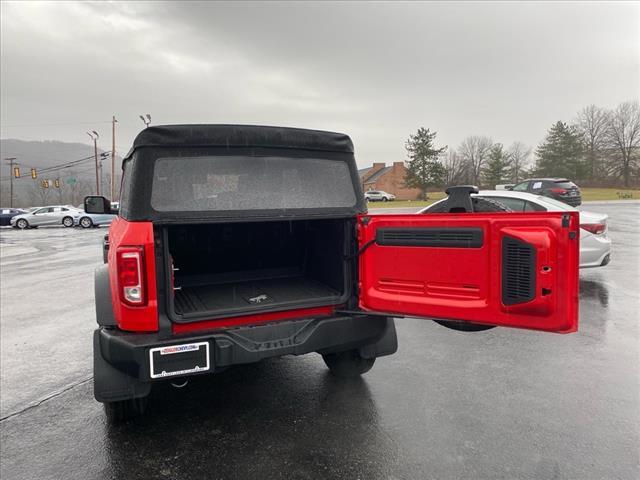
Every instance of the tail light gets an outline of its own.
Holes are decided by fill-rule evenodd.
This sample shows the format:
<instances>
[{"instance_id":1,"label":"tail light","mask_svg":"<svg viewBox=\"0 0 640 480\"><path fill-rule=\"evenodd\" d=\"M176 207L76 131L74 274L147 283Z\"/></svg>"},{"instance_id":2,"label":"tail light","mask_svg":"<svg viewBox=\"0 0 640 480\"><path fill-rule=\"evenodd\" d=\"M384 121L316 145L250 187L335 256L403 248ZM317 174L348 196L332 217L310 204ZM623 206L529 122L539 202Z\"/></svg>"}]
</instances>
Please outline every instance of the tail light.
<instances>
[{"instance_id":1,"label":"tail light","mask_svg":"<svg viewBox=\"0 0 640 480\"><path fill-rule=\"evenodd\" d=\"M144 273L144 252L143 247L124 247L117 250L117 262L118 286L121 300L128 305L137 306L142 306L146 304Z\"/></svg>"},{"instance_id":2,"label":"tail light","mask_svg":"<svg viewBox=\"0 0 640 480\"><path fill-rule=\"evenodd\" d=\"M551 191L552 192L556 194L558 194L562 195L567 193L567 190L563 188L552 188Z\"/></svg>"},{"instance_id":3,"label":"tail light","mask_svg":"<svg viewBox=\"0 0 640 480\"><path fill-rule=\"evenodd\" d=\"M593 234L601 234L605 232L607 227L606 223L596 223L594 224L581 224L580 227L581 228Z\"/></svg>"}]
</instances>

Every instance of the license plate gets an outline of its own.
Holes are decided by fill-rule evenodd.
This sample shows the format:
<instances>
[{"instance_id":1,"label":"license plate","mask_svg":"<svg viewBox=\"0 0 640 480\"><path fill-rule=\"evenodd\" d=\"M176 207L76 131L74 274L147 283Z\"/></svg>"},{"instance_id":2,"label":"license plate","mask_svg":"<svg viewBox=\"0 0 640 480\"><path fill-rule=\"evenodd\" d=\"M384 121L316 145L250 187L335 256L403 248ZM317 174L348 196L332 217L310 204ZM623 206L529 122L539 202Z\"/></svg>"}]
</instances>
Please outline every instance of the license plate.
<instances>
[{"instance_id":1,"label":"license plate","mask_svg":"<svg viewBox=\"0 0 640 480\"><path fill-rule=\"evenodd\" d=\"M209 342L198 342L189 344L171 345L149 349L150 373L151 378L163 378L177 375L181 375L206 371L210 369Z\"/></svg>"}]
</instances>

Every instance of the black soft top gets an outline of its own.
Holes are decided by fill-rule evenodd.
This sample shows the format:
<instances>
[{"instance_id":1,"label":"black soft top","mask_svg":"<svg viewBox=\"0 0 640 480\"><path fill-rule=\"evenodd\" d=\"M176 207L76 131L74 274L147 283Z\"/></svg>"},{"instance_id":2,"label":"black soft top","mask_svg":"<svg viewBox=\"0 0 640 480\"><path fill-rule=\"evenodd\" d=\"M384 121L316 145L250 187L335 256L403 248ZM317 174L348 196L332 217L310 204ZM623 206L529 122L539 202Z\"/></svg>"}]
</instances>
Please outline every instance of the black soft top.
<instances>
[{"instance_id":1,"label":"black soft top","mask_svg":"<svg viewBox=\"0 0 640 480\"><path fill-rule=\"evenodd\" d=\"M354 150L352 142L348 135L333 132L295 128L270 126L215 124L186 124L182 125L164 125L148 127L140 132L135 139L126 159L130 158L137 149L144 147L225 147L229 148L248 147L306 150L347 153L353 154Z\"/></svg>"},{"instance_id":2,"label":"black soft top","mask_svg":"<svg viewBox=\"0 0 640 480\"><path fill-rule=\"evenodd\" d=\"M150 221L166 223L223 220L301 218L351 216L367 211L355 160L353 144L348 135L340 133L285 127L217 124L194 124L190 125L166 125L149 127L139 133L123 162L124 176L121 196L120 215L131 221ZM219 189L224 179L209 179L206 169L196 175L199 181L193 184L194 158L219 156L226 165L221 172L227 175L234 171L237 157L238 172L248 172L247 159L255 160L255 186L248 187L248 181L215 194L220 196L201 196L207 188ZM152 191L156 181L153 173L157 158L170 158L182 166L169 167L173 173L164 175L167 196L160 200L152 200ZM297 188L286 188L286 183L276 179L278 168L282 168L284 158L298 166L286 168L290 175L297 175ZM339 177L323 177L319 172L330 176L334 167L318 168L314 162L320 160L331 160L343 163L347 167ZM255 197L261 208L257 209L246 202ZM273 162L273 168L267 168L265 162ZM264 191L264 202L257 198ZM173 200L170 195L178 195L180 199ZM157 189L158 199L164 190ZM226 200L229 207L221 207ZM212 202L210 209L205 206Z\"/></svg>"}]
</instances>

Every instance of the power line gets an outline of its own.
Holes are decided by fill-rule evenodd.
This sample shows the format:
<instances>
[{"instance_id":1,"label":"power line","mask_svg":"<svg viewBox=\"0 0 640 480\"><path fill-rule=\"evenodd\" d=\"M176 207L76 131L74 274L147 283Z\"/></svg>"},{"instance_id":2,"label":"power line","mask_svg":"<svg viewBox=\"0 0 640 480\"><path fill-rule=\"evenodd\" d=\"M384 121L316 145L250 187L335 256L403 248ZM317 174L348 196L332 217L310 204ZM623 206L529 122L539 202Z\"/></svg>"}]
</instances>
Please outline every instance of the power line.
<instances>
[{"instance_id":1,"label":"power line","mask_svg":"<svg viewBox=\"0 0 640 480\"><path fill-rule=\"evenodd\" d=\"M94 155L87 157L69 162L62 164L50 167L46 167L41 169L37 169L39 173L43 173L72 167L77 164L91 160L94 160Z\"/></svg>"},{"instance_id":2,"label":"power line","mask_svg":"<svg viewBox=\"0 0 640 480\"><path fill-rule=\"evenodd\" d=\"M61 164L43 168L39 169L35 167L28 166L23 163L19 164L28 168L35 168L38 174L51 173L55 171L72 168L90 160L94 160L94 155L90 156L68 162ZM0 181L9 181L11 178L4 178ZM28 178L28 176L22 176L17 179Z\"/></svg>"}]
</instances>

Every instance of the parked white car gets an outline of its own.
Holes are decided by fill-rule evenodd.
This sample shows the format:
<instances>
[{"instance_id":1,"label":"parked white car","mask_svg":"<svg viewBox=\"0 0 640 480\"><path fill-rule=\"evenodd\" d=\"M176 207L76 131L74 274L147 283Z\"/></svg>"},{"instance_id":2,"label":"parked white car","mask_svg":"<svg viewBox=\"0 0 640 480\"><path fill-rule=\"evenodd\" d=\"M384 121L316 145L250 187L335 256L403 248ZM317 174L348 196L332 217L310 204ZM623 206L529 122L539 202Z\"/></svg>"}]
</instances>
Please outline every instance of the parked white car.
<instances>
[{"instance_id":1,"label":"parked white car","mask_svg":"<svg viewBox=\"0 0 640 480\"><path fill-rule=\"evenodd\" d=\"M585 211L579 211L580 218L580 268L598 267L607 265L611 258L611 240L608 235L608 215ZM522 192L499 190L484 190L471 196L485 198L498 202L513 211L522 212L551 211L578 211L575 207L548 197ZM446 198L423 209L417 213L430 213Z\"/></svg>"},{"instance_id":2,"label":"parked white car","mask_svg":"<svg viewBox=\"0 0 640 480\"><path fill-rule=\"evenodd\" d=\"M57 225L61 225L65 227L73 227L75 222L79 218L81 211L74 207L69 205L55 205L53 206L47 206L35 209L26 213L12 217L10 221L11 225L19 229L36 228L40 226Z\"/></svg>"},{"instance_id":3,"label":"parked white car","mask_svg":"<svg viewBox=\"0 0 640 480\"><path fill-rule=\"evenodd\" d=\"M376 190L371 190L364 193L365 199L368 201L391 201L395 200L396 196L387 192Z\"/></svg>"}]
</instances>

